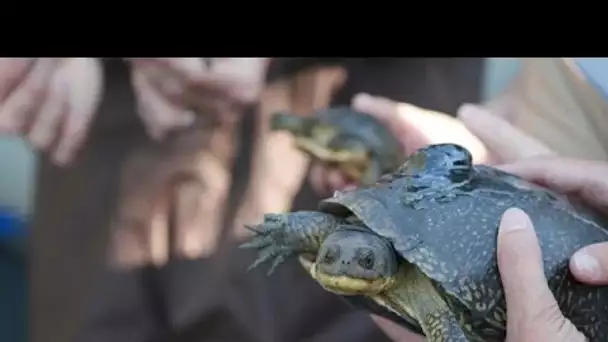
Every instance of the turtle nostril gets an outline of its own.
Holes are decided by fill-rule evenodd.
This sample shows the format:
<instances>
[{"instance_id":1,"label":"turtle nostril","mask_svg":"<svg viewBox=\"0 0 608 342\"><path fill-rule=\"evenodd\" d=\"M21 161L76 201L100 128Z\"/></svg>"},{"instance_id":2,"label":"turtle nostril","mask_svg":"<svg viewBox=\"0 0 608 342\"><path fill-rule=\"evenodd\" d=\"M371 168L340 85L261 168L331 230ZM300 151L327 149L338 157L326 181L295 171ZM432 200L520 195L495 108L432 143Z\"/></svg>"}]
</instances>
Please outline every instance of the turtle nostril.
<instances>
[{"instance_id":1,"label":"turtle nostril","mask_svg":"<svg viewBox=\"0 0 608 342\"><path fill-rule=\"evenodd\" d=\"M323 257L322 262L326 264L331 264L333 263L339 258L340 254L340 250L339 246L335 245L337 246L332 246L327 249Z\"/></svg>"}]
</instances>

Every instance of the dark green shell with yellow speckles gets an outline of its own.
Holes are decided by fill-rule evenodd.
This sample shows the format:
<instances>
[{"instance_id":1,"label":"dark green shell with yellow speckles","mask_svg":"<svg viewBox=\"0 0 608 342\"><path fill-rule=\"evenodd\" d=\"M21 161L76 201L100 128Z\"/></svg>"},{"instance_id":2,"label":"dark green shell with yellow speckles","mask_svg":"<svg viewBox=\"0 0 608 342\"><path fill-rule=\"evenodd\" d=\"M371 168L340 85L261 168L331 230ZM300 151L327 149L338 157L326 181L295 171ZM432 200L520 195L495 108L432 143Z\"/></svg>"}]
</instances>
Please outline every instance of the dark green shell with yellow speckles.
<instances>
[{"instance_id":1,"label":"dark green shell with yellow speckles","mask_svg":"<svg viewBox=\"0 0 608 342\"><path fill-rule=\"evenodd\" d=\"M487 341L504 340L506 317L505 302L496 261L497 231L502 214L510 207L520 207L530 215L538 235L543 253L545 274L563 313L592 341L608 341L608 286L593 287L583 285L574 280L568 269L569 257L578 249L586 245L608 240L608 234L601 222L590 213L575 207L561 197L512 175L484 166L475 166L466 180L458 184L437 182L433 192L426 195L412 182L411 172L406 166L372 187L337 193L331 198L321 202L320 210L342 216L353 214L373 231L391 241L396 251L407 261L414 264L433 280L438 290L463 324L469 324L479 339Z\"/></svg>"},{"instance_id":2,"label":"dark green shell with yellow speckles","mask_svg":"<svg viewBox=\"0 0 608 342\"><path fill-rule=\"evenodd\" d=\"M329 124L340 128L340 135L354 137L366 143L370 150L385 169L392 169L403 161L404 152L400 142L395 138L388 128L375 118L367 114L353 110L352 108L344 106L339 106L321 110L315 114L321 123Z\"/></svg>"}]
</instances>

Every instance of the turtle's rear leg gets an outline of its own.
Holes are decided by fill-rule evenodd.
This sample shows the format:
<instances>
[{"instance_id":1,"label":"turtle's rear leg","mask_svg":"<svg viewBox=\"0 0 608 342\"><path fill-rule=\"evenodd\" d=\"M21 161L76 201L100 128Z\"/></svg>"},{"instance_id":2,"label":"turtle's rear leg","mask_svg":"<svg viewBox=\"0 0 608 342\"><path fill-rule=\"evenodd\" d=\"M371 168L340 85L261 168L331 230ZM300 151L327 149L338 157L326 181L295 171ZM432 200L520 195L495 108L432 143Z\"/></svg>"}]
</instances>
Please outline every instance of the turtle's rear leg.
<instances>
[{"instance_id":1,"label":"turtle's rear leg","mask_svg":"<svg viewBox=\"0 0 608 342\"><path fill-rule=\"evenodd\" d=\"M246 227L254 233L250 240L244 243L240 247L258 250L258 257L248 269L252 269L265 262L273 260L268 272L269 274L288 257L304 253L316 253L324 239L341 224L341 220L329 214L311 211L279 214L266 214L263 223Z\"/></svg>"}]
</instances>

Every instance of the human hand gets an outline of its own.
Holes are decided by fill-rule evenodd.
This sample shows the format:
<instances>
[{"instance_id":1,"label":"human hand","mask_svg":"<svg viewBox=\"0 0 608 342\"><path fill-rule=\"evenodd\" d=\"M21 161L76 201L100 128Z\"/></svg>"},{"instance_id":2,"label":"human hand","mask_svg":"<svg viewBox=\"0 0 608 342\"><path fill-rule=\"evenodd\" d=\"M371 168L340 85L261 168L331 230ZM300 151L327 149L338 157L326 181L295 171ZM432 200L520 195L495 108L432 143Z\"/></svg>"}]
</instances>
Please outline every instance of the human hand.
<instances>
[{"instance_id":1,"label":"human hand","mask_svg":"<svg viewBox=\"0 0 608 342\"><path fill-rule=\"evenodd\" d=\"M43 151L50 152L52 160L59 165L64 165L70 162L86 137L90 123L101 97L102 77L100 62L92 58L58 58L12 59L0 59L0 133L20 134L35 147Z\"/></svg>"},{"instance_id":2,"label":"human hand","mask_svg":"<svg viewBox=\"0 0 608 342\"><path fill-rule=\"evenodd\" d=\"M132 74L134 89L138 99L139 113L150 136L155 139L160 140L170 131L191 125L194 121L196 111L206 111L217 113L222 120L235 120L231 114L236 112L235 108L257 100L263 86L267 61L262 58L132 58Z\"/></svg>"},{"instance_id":3,"label":"human hand","mask_svg":"<svg viewBox=\"0 0 608 342\"><path fill-rule=\"evenodd\" d=\"M589 205L597 209L600 213L608 215L608 162L578 160L565 158L538 158L501 166L503 170L516 174L530 181L538 183L561 193L580 199ZM581 282L598 285L608 285L608 243L599 243L584 247L575 253L570 260L570 269L574 276Z\"/></svg>"},{"instance_id":4,"label":"human hand","mask_svg":"<svg viewBox=\"0 0 608 342\"><path fill-rule=\"evenodd\" d=\"M588 340L562 313L548 285L544 272L542 254L531 220L521 209L511 208L504 213L499 230L497 252L497 259L505 296L507 308L507 342L522 342L531 341L546 342L584 342Z\"/></svg>"},{"instance_id":5,"label":"human hand","mask_svg":"<svg viewBox=\"0 0 608 342\"><path fill-rule=\"evenodd\" d=\"M541 155L550 155L554 153L539 141L517 129L495 112L504 108L488 107L466 104L460 107L456 118L437 112L420 108L415 106L365 94L358 94L352 101L353 108L359 111L368 113L387 125L393 133L401 142L407 155L430 144L447 143L454 143L464 146L471 152L476 163L492 164L510 162L523 158ZM353 186L343 174L336 169L332 169L319 162L315 162L312 166L309 179L314 189L320 194L327 195L346 186Z\"/></svg>"}]
</instances>

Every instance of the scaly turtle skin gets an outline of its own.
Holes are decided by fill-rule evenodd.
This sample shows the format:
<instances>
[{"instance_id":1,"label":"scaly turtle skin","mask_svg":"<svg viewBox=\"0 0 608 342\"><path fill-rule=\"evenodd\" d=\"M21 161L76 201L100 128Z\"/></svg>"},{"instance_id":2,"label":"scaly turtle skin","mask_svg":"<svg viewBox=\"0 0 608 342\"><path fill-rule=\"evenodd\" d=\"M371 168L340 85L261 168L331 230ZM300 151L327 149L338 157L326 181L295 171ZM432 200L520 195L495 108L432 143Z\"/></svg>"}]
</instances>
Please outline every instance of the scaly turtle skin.
<instances>
[{"instance_id":1,"label":"scaly turtle skin","mask_svg":"<svg viewBox=\"0 0 608 342\"><path fill-rule=\"evenodd\" d=\"M375 183L383 174L393 171L400 166L405 158L401 145L388 129L374 118L363 113L357 112L347 107L335 107L317 112L314 117L306 117L285 113L276 113L271 120L271 129L276 130L283 130L288 131L295 136L295 144L302 151L317 159L327 163L336 165L347 175L354 180L367 185Z\"/></svg>"},{"instance_id":2,"label":"scaly turtle skin","mask_svg":"<svg viewBox=\"0 0 608 342\"><path fill-rule=\"evenodd\" d=\"M321 202L318 211L266 215L264 223L250 228L258 233L244 247L259 249L258 259L251 267L274 258L272 270L288 256L297 255L310 274L327 290L345 296L362 295L382 308L399 316L406 327L420 328L431 342L478 341L503 341L505 337L506 311L504 296L496 262L496 239L500 219L505 210L511 207L522 207L531 217L541 244L548 283L564 315L593 342L608 341L608 286L585 286L574 280L568 269L568 259L578 249L589 244L608 241L607 229L584 210L576 209L564 199L543 188L536 186L517 177L486 166L473 166L469 152L458 145L443 144L429 146L412 155L401 168L372 187L337 193L331 198Z\"/></svg>"}]
</instances>

